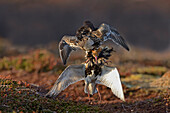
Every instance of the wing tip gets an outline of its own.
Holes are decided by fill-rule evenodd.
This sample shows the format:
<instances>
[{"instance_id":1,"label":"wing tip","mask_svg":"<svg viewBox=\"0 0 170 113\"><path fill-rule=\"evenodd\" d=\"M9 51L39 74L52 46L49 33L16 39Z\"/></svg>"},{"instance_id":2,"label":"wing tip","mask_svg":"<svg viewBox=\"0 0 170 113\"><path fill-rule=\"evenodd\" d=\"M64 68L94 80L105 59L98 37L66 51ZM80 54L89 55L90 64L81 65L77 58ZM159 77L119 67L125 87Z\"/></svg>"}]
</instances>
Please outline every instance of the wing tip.
<instances>
[{"instance_id":1,"label":"wing tip","mask_svg":"<svg viewBox=\"0 0 170 113\"><path fill-rule=\"evenodd\" d=\"M124 95L122 98L119 98L123 101L126 102L125 97L124 99Z\"/></svg>"},{"instance_id":2,"label":"wing tip","mask_svg":"<svg viewBox=\"0 0 170 113\"><path fill-rule=\"evenodd\" d=\"M49 93L45 94L45 97L50 98L53 96L48 92Z\"/></svg>"},{"instance_id":3,"label":"wing tip","mask_svg":"<svg viewBox=\"0 0 170 113\"><path fill-rule=\"evenodd\" d=\"M51 93L51 89L46 95L45 93L45 97L50 98L56 98L57 94L52 92Z\"/></svg>"},{"instance_id":4,"label":"wing tip","mask_svg":"<svg viewBox=\"0 0 170 113\"><path fill-rule=\"evenodd\" d=\"M130 51L129 47L127 45L126 50L129 51Z\"/></svg>"},{"instance_id":5,"label":"wing tip","mask_svg":"<svg viewBox=\"0 0 170 113\"><path fill-rule=\"evenodd\" d=\"M44 96L47 98L51 98L51 97L48 93Z\"/></svg>"},{"instance_id":6,"label":"wing tip","mask_svg":"<svg viewBox=\"0 0 170 113\"><path fill-rule=\"evenodd\" d=\"M67 64L67 58L66 60L63 56L62 58L62 55L60 55L61 60L64 66L65 65Z\"/></svg>"},{"instance_id":7,"label":"wing tip","mask_svg":"<svg viewBox=\"0 0 170 113\"><path fill-rule=\"evenodd\" d=\"M67 62L65 61L63 61L63 65L65 66Z\"/></svg>"}]
</instances>

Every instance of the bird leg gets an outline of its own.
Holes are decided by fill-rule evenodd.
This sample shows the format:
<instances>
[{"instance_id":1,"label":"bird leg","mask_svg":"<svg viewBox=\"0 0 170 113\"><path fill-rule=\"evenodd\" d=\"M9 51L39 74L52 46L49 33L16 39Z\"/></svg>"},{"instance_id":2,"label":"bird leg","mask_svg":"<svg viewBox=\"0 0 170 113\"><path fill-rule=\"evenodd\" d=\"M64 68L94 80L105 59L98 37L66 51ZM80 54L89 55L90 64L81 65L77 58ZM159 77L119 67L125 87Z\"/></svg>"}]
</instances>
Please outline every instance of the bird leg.
<instances>
[{"instance_id":1,"label":"bird leg","mask_svg":"<svg viewBox=\"0 0 170 113\"><path fill-rule=\"evenodd\" d=\"M101 103L101 94L100 94L98 86L95 88L97 89L100 100Z\"/></svg>"},{"instance_id":2,"label":"bird leg","mask_svg":"<svg viewBox=\"0 0 170 113\"><path fill-rule=\"evenodd\" d=\"M89 104L91 100L90 96L90 93L88 89L88 94L89 102Z\"/></svg>"}]
</instances>

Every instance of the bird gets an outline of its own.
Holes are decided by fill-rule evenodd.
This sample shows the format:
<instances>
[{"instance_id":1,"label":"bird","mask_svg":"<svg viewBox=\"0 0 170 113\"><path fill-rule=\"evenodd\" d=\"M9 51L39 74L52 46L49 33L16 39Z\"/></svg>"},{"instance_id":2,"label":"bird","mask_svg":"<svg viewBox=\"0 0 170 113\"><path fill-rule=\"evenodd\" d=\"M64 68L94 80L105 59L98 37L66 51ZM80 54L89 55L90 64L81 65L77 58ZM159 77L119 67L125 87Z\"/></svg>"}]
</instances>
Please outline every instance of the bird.
<instances>
[{"instance_id":1,"label":"bird","mask_svg":"<svg viewBox=\"0 0 170 113\"><path fill-rule=\"evenodd\" d=\"M103 58L104 59L106 60L111 56L110 54L113 50L113 48L109 49L108 47L103 47L105 48L99 49L95 52L93 52L93 50L90 51L86 57L86 59L89 59L89 61L85 63L83 63L79 65L71 65L66 68L61 74L50 91L45 95L48 97L56 97L59 93L65 89L70 85L82 80L84 80L85 83L84 92L88 94L89 100L90 102L90 95L94 95L93 94L98 92L99 97L101 102L101 95L99 91L98 84L106 85L107 87L111 88L112 92L118 97L122 100L125 101L122 87L120 79L120 76L116 68L114 67L106 66L104 61L104 63L102 63ZM95 57L97 56L98 57L97 61L96 61ZM100 60L100 63L97 62L99 62L98 60Z\"/></svg>"},{"instance_id":2,"label":"bird","mask_svg":"<svg viewBox=\"0 0 170 113\"><path fill-rule=\"evenodd\" d=\"M112 27L107 24L103 23L97 28L95 28L93 24L89 21L85 21L82 27L80 27L77 31L75 36L71 36L67 35L63 36L59 44L59 51L61 59L64 65L66 65L68 59L72 51L75 51L79 49L85 51L86 54L88 54L88 52L92 50L96 50L102 46L104 42L110 39L111 40L116 44L124 48L128 51L129 51L129 48L125 40L114 27Z\"/></svg>"},{"instance_id":3,"label":"bird","mask_svg":"<svg viewBox=\"0 0 170 113\"><path fill-rule=\"evenodd\" d=\"M70 85L82 80L84 80L85 83L84 92L88 94L89 97L90 93L92 95L98 92L99 93L98 87L97 89L96 84L101 84L111 88L112 91L114 95L115 95L123 101L125 101L124 95L120 79L120 76L116 67L112 67L103 65L102 67L98 66L99 65L94 65L87 69L85 67L86 64L81 64L79 65L71 65L69 66L64 70L56 81L54 85L51 89L46 95L46 97L56 97L59 93L65 89ZM99 94L100 100L101 102L101 95Z\"/></svg>"}]
</instances>

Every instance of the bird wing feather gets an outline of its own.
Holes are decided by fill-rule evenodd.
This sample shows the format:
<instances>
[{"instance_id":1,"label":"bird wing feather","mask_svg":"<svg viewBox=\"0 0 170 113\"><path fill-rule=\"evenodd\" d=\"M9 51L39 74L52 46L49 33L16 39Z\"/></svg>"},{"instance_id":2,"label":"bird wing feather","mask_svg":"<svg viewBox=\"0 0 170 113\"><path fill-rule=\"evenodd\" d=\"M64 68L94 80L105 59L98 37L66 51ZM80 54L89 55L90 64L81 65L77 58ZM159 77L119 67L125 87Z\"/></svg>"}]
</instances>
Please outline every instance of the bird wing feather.
<instances>
[{"instance_id":1,"label":"bird wing feather","mask_svg":"<svg viewBox=\"0 0 170 113\"><path fill-rule=\"evenodd\" d=\"M96 83L104 85L110 88L111 88L111 89L113 93L114 94L122 100L125 101L124 96L124 95L120 79L120 76L116 68L114 67L103 66L105 67L103 69L102 67L102 72L101 76L98 76Z\"/></svg>"},{"instance_id":2,"label":"bird wing feather","mask_svg":"<svg viewBox=\"0 0 170 113\"><path fill-rule=\"evenodd\" d=\"M115 28L111 27L108 25L104 23L102 24L101 24L97 31L100 32L100 33L102 37L103 41L108 41L106 40L110 39L115 43L118 45L122 46L124 48L129 51L129 49L128 45L127 45L125 40L123 38Z\"/></svg>"},{"instance_id":3,"label":"bird wing feather","mask_svg":"<svg viewBox=\"0 0 170 113\"><path fill-rule=\"evenodd\" d=\"M75 45L77 40L77 37L73 36L64 36L61 40L59 44L59 49L60 57L64 65L66 64L69 57L72 51L72 50L76 50L77 46Z\"/></svg>"},{"instance_id":4,"label":"bird wing feather","mask_svg":"<svg viewBox=\"0 0 170 113\"><path fill-rule=\"evenodd\" d=\"M84 64L80 64L82 65L71 65L69 66L64 70L56 81L54 85L50 91L45 95L49 97L54 97L58 95L59 93L65 89L70 85L75 83L81 80L84 80L85 78L85 68Z\"/></svg>"}]
</instances>

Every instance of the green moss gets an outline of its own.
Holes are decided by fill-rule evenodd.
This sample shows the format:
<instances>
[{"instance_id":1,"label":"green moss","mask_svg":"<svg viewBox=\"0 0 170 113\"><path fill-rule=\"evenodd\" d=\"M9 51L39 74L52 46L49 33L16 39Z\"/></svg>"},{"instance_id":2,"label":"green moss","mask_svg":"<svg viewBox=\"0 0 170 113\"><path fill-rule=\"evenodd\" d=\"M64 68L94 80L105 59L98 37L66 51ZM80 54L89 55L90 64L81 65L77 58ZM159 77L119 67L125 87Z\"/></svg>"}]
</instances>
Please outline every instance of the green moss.
<instances>
[{"instance_id":1,"label":"green moss","mask_svg":"<svg viewBox=\"0 0 170 113\"><path fill-rule=\"evenodd\" d=\"M0 91L0 107L1 105L0 110L3 112L21 112L19 111L26 112L46 112L51 113L55 111L58 112L98 112L103 111L97 107L94 107L86 105L73 102L67 102L60 100L56 99L56 100L43 97L39 95L37 95L35 91L31 90L30 90L23 85L19 84L15 81L4 79L0 79L0 86L1 84ZM25 89L27 90L24 90Z\"/></svg>"}]
</instances>

